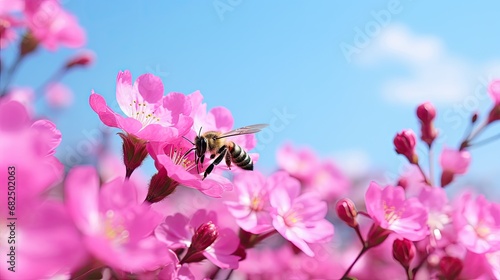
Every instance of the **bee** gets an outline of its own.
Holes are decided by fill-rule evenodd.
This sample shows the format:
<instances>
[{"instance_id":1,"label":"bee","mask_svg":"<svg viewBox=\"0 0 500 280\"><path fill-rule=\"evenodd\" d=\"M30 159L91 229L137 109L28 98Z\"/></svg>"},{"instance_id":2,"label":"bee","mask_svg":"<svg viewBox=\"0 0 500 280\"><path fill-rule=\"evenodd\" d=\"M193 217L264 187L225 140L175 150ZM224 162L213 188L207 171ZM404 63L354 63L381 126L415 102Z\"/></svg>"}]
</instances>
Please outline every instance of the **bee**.
<instances>
[{"instance_id":1,"label":"bee","mask_svg":"<svg viewBox=\"0 0 500 280\"><path fill-rule=\"evenodd\" d=\"M201 128L193 143L195 152L195 163L198 169L198 164L203 165L207 150L210 154L210 159L214 160L204 171L203 179L205 179L224 158L225 162L229 169L231 169L231 163L233 163L241 168L245 170L253 170L253 162L247 152L237 144L232 141L225 139L233 136L256 133L269 125L265 124L256 124L243 127L224 133L217 131L209 131L201 134Z\"/></svg>"}]
</instances>

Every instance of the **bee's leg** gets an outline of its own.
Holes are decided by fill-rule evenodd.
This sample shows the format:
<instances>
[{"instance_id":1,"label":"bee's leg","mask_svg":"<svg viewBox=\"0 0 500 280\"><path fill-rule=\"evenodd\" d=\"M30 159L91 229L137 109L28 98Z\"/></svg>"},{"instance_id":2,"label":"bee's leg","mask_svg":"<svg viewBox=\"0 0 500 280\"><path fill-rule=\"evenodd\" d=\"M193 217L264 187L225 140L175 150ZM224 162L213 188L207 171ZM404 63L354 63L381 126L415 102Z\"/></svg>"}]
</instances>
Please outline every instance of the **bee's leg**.
<instances>
[{"instance_id":1,"label":"bee's leg","mask_svg":"<svg viewBox=\"0 0 500 280\"><path fill-rule=\"evenodd\" d=\"M226 164L229 169L230 171L231 169L231 155L229 151L226 151L225 160Z\"/></svg>"},{"instance_id":2,"label":"bee's leg","mask_svg":"<svg viewBox=\"0 0 500 280\"><path fill-rule=\"evenodd\" d=\"M212 172L216 165L218 165L222 160L225 156L227 151L227 148L224 144L219 150L217 154L218 154L214 161L206 168L203 179L204 179ZM220 154L219 152L220 150Z\"/></svg>"}]
</instances>

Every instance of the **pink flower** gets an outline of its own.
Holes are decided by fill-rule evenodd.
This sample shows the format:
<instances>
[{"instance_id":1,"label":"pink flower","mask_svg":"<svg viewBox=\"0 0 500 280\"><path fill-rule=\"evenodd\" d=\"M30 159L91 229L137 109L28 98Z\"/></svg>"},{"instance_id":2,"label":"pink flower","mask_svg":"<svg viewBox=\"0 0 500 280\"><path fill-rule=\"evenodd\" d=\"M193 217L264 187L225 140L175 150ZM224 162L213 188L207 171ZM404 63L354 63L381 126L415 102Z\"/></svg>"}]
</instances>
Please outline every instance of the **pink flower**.
<instances>
[{"instance_id":1,"label":"pink flower","mask_svg":"<svg viewBox=\"0 0 500 280\"><path fill-rule=\"evenodd\" d=\"M136 187L128 180L123 183L122 178L118 178L100 187L96 171L90 167L77 167L70 171L66 180L65 193L67 207L76 225L83 234L84 244L92 255L111 267L127 272L139 272L156 270L166 265L177 262L176 255L155 238L152 234L154 229L161 221L161 215L151 210L150 206L146 204L140 204L136 192Z\"/></svg>"},{"instance_id":2,"label":"pink flower","mask_svg":"<svg viewBox=\"0 0 500 280\"><path fill-rule=\"evenodd\" d=\"M144 140L164 142L170 141L179 137L185 134L191 129L192 123L192 119L188 116L191 111L191 105L183 94L177 93L171 93L163 97L164 88L160 78L151 74L142 74L132 86L132 78L129 71L118 72L117 83L116 98L121 109L125 113L127 117L123 117L114 112L106 103L103 97L96 93L92 92L89 101L92 108L99 116L102 122L107 126L120 128L128 133Z\"/></svg>"},{"instance_id":3,"label":"pink flower","mask_svg":"<svg viewBox=\"0 0 500 280\"><path fill-rule=\"evenodd\" d=\"M451 216L450 218L451 208L448 204L448 200L445 191L441 188L434 188L426 187L421 189L418 199L427 210L428 212L428 217L427 224L429 227L431 239L431 245L436 247L436 242L442 239L443 231L447 225L451 223Z\"/></svg>"},{"instance_id":4,"label":"pink flower","mask_svg":"<svg viewBox=\"0 0 500 280\"><path fill-rule=\"evenodd\" d=\"M25 6L25 12L29 28L33 34L43 46L52 51L56 50L58 46L64 46L74 48L80 47L84 45L86 40L86 36L84 31L78 24L76 18L61 7L58 1L54 0L27 0Z\"/></svg>"},{"instance_id":5,"label":"pink flower","mask_svg":"<svg viewBox=\"0 0 500 280\"><path fill-rule=\"evenodd\" d=\"M307 192L314 192L318 194L322 200L330 201L334 201L347 193L349 189L350 183L349 179L346 176L337 166L333 161L326 160L320 163L318 167L313 173L311 178L309 182L307 182L304 191Z\"/></svg>"},{"instance_id":6,"label":"pink flower","mask_svg":"<svg viewBox=\"0 0 500 280\"><path fill-rule=\"evenodd\" d=\"M73 94L71 90L63 84L59 83L51 83L46 88L45 97L50 107L55 108L62 108L69 107L73 102Z\"/></svg>"},{"instance_id":7,"label":"pink flower","mask_svg":"<svg viewBox=\"0 0 500 280\"><path fill-rule=\"evenodd\" d=\"M55 150L61 140L61 135L52 122L45 120L39 120L33 123L23 105L15 101L8 101L4 103L0 101L0 168L6 171L0 174L0 179L7 183L9 175L7 171L10 167L13 167L16 179L16 195L22 198L23 203L18 203L16 207L16 213L20 215L23 211L31 212L30 200L38 201L41 195L62 180L64 168L60 162L54 156ZM7 207L0 207L0 217L6 217ZM0 192L0 197L1 201L7 201L7 192Z\"/></svg>"},{"instance_id":8,"label":"pink flower","mask_svg":"<svg viewBox=\"0 0 500 280\"><path fill-rule=\"evenodd\" d=\"M400 187L389 186L382 188L373 181L367 191L365 197L365 202L368 214L371 216L375 223L379 225L382 229L390 230L398 234L402 237L414 241L423 240L428 234L427 220L428 218L427 211L419 201L415 198L406 199L404 189Z\"/></svg>"},{"instance_id":9,"label":"pink flower","mask_svg":"<svg viewBox=\"0 0 500 280\"><path fill-rule=\"evenodd\" d=\"M303 186L305 192L314 192L320 195L320 198L329 201L335 201L347 193L350 184L349 180L333 161L329 160L321 160L313 151L308 148L294 148L289 142L280 148L277 153L277 161L280 168L286 171L292 176L300 180Z\"/></svg>"},{"instance_id":10,"label":"pink flower","mask_svg":"<svg viewBox=\"0 0 500 280\"><path fill-rule=\"evenodd\" d=\"M225 201L229 211L233 216L240 227L246 231L257 234L269 231L273 228L270 214L269 191L283 182L283 173L276 173L266 179L261 173L256 171L238 174L235 178L234 182L237 198L235 201Z\"/></svg>"},{"instance_id":11,"label":"pink flower","mask_svg":"<svg viewBox=\"0 0 500 280\"><path fill-rule=\"evenodd\" d=\"M0 215L2 220L7 221L2 230L0 236L5 242L0 243L0 249L3 254L0 266L0 279L54 279L58 276L66 276L80 268L87 260L87 253L82 243L80 234L74 225L62 202L52 199L40 199L27 201L17 194L16 205L29 204L30 211L26 211L22 213L16 213L15 230L15 239L15 243L7 243L10 230L7 226L9 224L5 217ZM9 253L11 245L15 247L15 273L8 270L11 265L7 262L9 257L4 256Z\"/></svg>"},{"instance_id":12,"label":"pink flower","mask_svg":"<svg viewBox=\"0 0 500 280\"><path fill-rule=\"evenodd\" d=\"M196 189L209 196L216 197L221 197L224 192L232 190L233 185L228 179L221 175L217 174L212 174L203 180L203 176L198 173L195 162L195 154L193 153L185 154L193 147L190 143L184 139L179 139L178 141L167 144L166 143L152 142L147 145L147 148L149 153L155 161L155 163L157 170L165 169L166 175L179 184L188 187Z\"/></svg>"},{"instance_id":13,"label":"pink flower","mask_svg":"<svg viewBox=\"0 0 500 280\"><path fill-rule=\"evenodd\" d=\"M16 217L15 224L15 244L7 242L10 232L7 222L0 231L0 238L6 242L0 243L0 250L5 254L9 252L11 244L16 247L16 272L12 273L7 270L8 266L5 255L0 265L0 278L7 279L13 277L23 279L41 279L74 272L86 260L86 252L81 244L80 236L73 224L62 203L56 199L48 198L47 192L62 180L64 169L62 165L54 156L55 151L61 140L61 135L52 122L45 120L32 121L23 105L15 101L6 101L0 100L0 168L5 171L0 173L0 180L4 182L5 190L0 193L0 200L3 207L0 207L0 220L8 222L7 217ZM15 209L11 210L7 207L9 202L15 202ZM14 197L15 201L7 198ZM8 190L9 185L13 190Z\"/></svg>"},{"instance_id":14,"label":"pink flower","mask_svg":"<svg viewBox=\"0 0 500 280\"><path fill-rule=\"evenodd\" d=\"M200 209L190 218L178 213L173 216L168 216L163 223L158 226L155 230L155 234L159 240L165 243L170 248L174 249L188 248L187 252L182 261L188 263L192 261L199 261L203 259L198 256L200 254L221 268L228 268L237 269L238 263L240 257L233 255L239 246L239 240L235 233L229 228L217 228L217 217L216 213L212 211L208 212L204 209Z\"/></svg>"},{"instance_id":15,"label":"pink flower","mask_svg":"<svg viewBox=\"0 0 500 280\"><path fill-rule=\"evenodd\" d=\"M10 43L14 42L17 38L18 37L16 33L15 28L21 26L22 24L20 21L13 17L9 15L5 15L0 13L0 49L3 49L7 47Z\"/></svg>"},{"instance_id":16,"label":"pink flower","mask_svg":"<svg viewBox=\"0 0 500 280\"><path fill-rule=\"evenodd\" d=\"M23 25L23 21L13 16L24 8L24 0L0 0L0 49L6 48L9 44L17 39L15 28Z\"/></svg>"},{"instance_id":17,"label":"pink flower","mask_svg":"<svg viewBox=\"0 0 500 280\"><path fill-rule=\"evenodd\" d=\"M440 164L443 170L451 172L455 174L462 174L466 173L470 164L471 160L471 156L469 152L465 150L460 151L445 147L444 147L440 156Z\"/></svg>"},{"instance_id":18,"label":"pink flower","mask_svg":"<svg viewBox=\"0 0 500 280\"><path fill-rule=\"evenodd\" d=\"M294 149L290 143L286 143L278 150L276 158L279 167L286 171L291 175L302 181L306 182L310 181L315 171L318 167L319 161L313 151L307 148Z\"/></svg>"},{"instance_id":19,"label":"pink flower","mask_svg":"<svg viewBox=\"0 0 500 280\"><path fill-rule=\"evenodd\" d=\"M320 243L329 241L332 237L334 233L333 225L324 218L327 212L327 206L326 202L320 200L318 196L314 193L305 193L300 196L300 184L298 180L291 177L286 172L279 172L273 176L280 177L279 183L269 193L271 207L273 208L271 212L272 222L275 229L285 238L291 242L309 256L315 256L308 243Z\"/></svg>"},{"instance_id":20,"label":"pink flower","mask_svg":"<svg viewBox=\"0 0 500 280\"><path fill-rule=\"evenodd\" d=\"M479 196L474 200L471 193L465 193L458 199L454 216L453 223L457 231L458 241L464 245L469 250L475 253L480 254L500 250L500 204L492 203L486 200L483 196Z\"/></svg>"}]
</instances>

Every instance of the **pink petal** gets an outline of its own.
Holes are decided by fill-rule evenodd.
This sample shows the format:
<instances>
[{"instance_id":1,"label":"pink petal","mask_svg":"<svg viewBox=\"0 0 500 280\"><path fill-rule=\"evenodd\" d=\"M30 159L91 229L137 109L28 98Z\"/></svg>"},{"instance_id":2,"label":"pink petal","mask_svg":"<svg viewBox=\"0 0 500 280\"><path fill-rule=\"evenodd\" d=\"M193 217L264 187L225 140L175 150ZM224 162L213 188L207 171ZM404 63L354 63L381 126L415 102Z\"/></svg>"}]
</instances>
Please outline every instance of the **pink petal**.
<instances>
[{"instance_id":1,"label":"pink petal","mask_svg":"<svg viewBox=\"0 0 500 280\"><path fill-rule=\"evenodd\" d=\"M456 174L462 174L466 173L470 164L471 160L471 156L469 152L464 150L462 151L455 150L450 148L444 147L440 156L440 164L443 170L451 171Z\"/></svg>"},{"instance_id":2,"label":"pink petal","mask_svg":"<svg viewBox=\"0 0 500 280\"><path fill-rule=\"evenodd\" d=\"M100 95L93 91L89 98L89 103L92 109L96 112L103 123L108 126L113 127L120 128L120 123L123 119L123 117L119 115L114 112L108 107L104 98Z\"/></svg>"},{"instance_id":3,"label":"pink petal","mask_svg":"<svg viewBox=\"0 0 500 280\"><path fill-rule=\"evenodd\" d=\"M25 107L20 103L16 101L9 101L5 103L0 103L0 129L7 131L12 131L20 129L28 125L30 121L30 117Z\"/></svg>"},{"instance_id":4,"label":"pink petal","mask_svg":"<svg viewBox=\"0 0 500 280\"><path fill-rule=\"evenodd\" d=\"M176 128L172 127L165 127L159 124L150 124L148 125L138 132L134 133L136 136L142 139L146 139L150 141L168 142L178 137L178 132Z\"/></svg>"},{"instance_id":5,"label":"pink petal","mask_svg":"<svg viewBox=\"0 0 500 280\"><path fill-rule=\"evenodd\" d=\"M55 149L58 147L61 142L62 136L60 131L56 128L55 124L47 120L40 120L32 123L32 128L36 130L38 135L37 135L41 141L36 141L41 145L38 145L37 149L40 154L45 155L52 155L55 153Z\"/></svg>"},{"instance_id":6,"label":"pink petal","mask_svg":"<svg viewBox=\"0 0 500 280\"><path fill-rule=\"evenodd\" d=\"M65 186L65 197L67 206L70 214L78 228L82 231L88 234L94 234L99 228L99 210L98 206L99 186L99 179L94 168L89 166L82 166L74 168L68 173Z\"/></svg>"},{"instance_id":7,"label":"pink petal","mask_svg":"<svg viewBox=\"0 0 500 280\"><path fill-rule=\"evenodd\" d=\"M189 116L191 112L191 103L185 95L181 93L172 92L166 95L163 99L163 106L168 109L171 113L172 118L171 123L176 124L179 120L179 115L184 115Z\"/></svg>"},{"instance_id":8,"label":"pink petal","mask_svg":"<svg viewBox=\"0 0 500 280\"><path fill-rule=\"evenodd\" d=\"M152 74L144 74L139 76L136 81L138 90L140 94L146 102L153 104L157 103L161 100L163 96L164 88L163 84L160 78Z\"/></svg>"},{"instance_id":9,"label":"pink petal","mask_svg":"<svg viewBox=\"0 0 500 280\"><path fill-rule=\"evenodd\" d=\"M226 132L231 130L233 126L233 118L231 113L227 108L221 107L215 107L210 110L209 114L213 114L215 121L215 125L217 130Z\"/></svg>"}]
</instances>

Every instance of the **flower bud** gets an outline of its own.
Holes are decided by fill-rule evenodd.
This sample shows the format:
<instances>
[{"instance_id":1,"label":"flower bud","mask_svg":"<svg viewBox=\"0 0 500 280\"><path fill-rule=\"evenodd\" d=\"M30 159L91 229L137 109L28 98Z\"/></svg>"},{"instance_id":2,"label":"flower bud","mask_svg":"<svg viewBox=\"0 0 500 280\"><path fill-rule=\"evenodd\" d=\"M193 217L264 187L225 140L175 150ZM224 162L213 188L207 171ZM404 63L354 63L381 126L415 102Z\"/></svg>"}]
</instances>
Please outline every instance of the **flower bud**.
<instances>
[{"instance_id":1,"label":"flower bud","mask_svg":"<svg viewBox=\"0 0 500 280\"><path fill-rule=\"evenodd\" d=\"M403 155L408 159L410 163L414 164L418 163L418 157L415 151L416 139L415 134L411 129L409 130L404 130L396 135L393 142L394 143L396 152Z\"/></svg>"},{"instance_id":2,"label":"flower bud","mask_svg":"<svg viewBox=\"0 0 500 280\"><path fill-rule=\"evenodd\" d=\"M441 181L441 187L443 188L447 186L449 184L454 180L454 175L456 174L448 170L443 170L442 175L441 173L441 178L440 183Z\"/></svg>"},{"instance_id":3,"label":"flower bud","mask_svg":"<svg viewBox=\"0 0 500 280\"><path fill-rule=\"evenodd\" d=\"M358 213L356 209L353 201L347 198L346 198L339 200L336 205L337 216L349 226L353 228L358 227L357 217Z\"/></svg>"},{"instance_id":4,"label":"flower bud","mask_svg":"<svg viewBox=\"0 0 500 280\"><path fill-rule=\"evenodd\" d=\"M27 54L31 53L37 49L39 42L31 32L27 32L23 37L20 46L20 55L23 56L27 55Z\"/></svg>"},{"instance_id":5,"label":"flower bud","mask_svg":"<svg viewBox=\"0 0 500 280\"><path fill-rule=\"evenodd\" d=\"M496 104L490 111L488 117L488 123L491 123L495 121L500 120L500 104Z\"/></svg>"},{"instance_id":6,"label":"flower bud","mask_svg":"<svg viewBox=\"0 0 500 280\"><path fill-rule=\"evenodd\" d=\"M69 69L70 68L77 66L88 66L93 63L94 59L95 61L95 56L93 52L89 51L85 51L80 53L73 57L66 63L65 68Z\"/></svg>"},{"instance_id":7,"label":"flower bud","mask_svg":"<svg viewBox=\"0 0 500 280\"><path fill-rule=\"evenodd\" d=\"M368 233L366 244L368 248L374 247L379 245L385 241L392 231L383 228L378 225L374 224L373 224L370 229Z\"/></svg>"},{"instance_id":8,"label":"flower bud","mask_svg":"<svg viewBox=\"0 0 500 280\"><path fill-rule=\"evenodd\" d=\"M147 195L145 200L151 203L155 203L162 200L174 192L179 183L171 179L168 175L167 171L163 167L156 174L152 176L149 186Z\"/></svg>"},{"instance_id":9,"label":"flower bud","mask_svg":"<svg viewBox=\"0 0 500 280\"><path fill-rule=\"evenodd\" d=\"M129 178L135 169L140 166L148 154L146 147L146 141L138 138L130 134L118 133L118 134L123 140L124 164L126 168L126 178Z\"/></svg>"},{"instance_id":10,"label":"flower bud","mask_svg":"<svg viewBox=\"0 0 500 280\"><path fill-rule=\"evenodd\" d=\"M209 221L199 226L194 235L192 238L192 242L191 247L192 248L199 252L204 250L215 242L219 235L217 228L213 222Z\"/></svg>"},{"instance_id":11,"label":"flower bud","mask_svg":"<svg viewBox=\"0 0 500 280\"><path fill-rule=\"evenodd\" d=\"M412 242L406 239L396 239L393 243L393 255L394 259L400 263L405 269L408 269L412 260L414 257L415 253L415 249Z\"/></svg>"},{"instance_id":12,"label":"flower bud","mask_svg":"<svg viewBox=\"0 0 500 280\"><path fill-rule=\"evenodd\" d=\"M429 124L433 121L436 116L436 111L433 105L429 102L425 102L417 107L417 116L423 124Z\"/></svg>"},{"instance_id":13,"label":"flower bud","mask_svg":"<svg viewBox=\"0 0 500 280\"><path fill-rule=\"evenodd\" d=\"M459 276L463 268L463 264L461 260L457 258L448 256L444 256L446 257L441 258L440 263L439 261L440 276L445 279L458 279Z\"/></svg>"},{"instance_id":14,"label":"flower bud","mask_svg":"<svg viewBox=\"0 0 500 280\"><path fill-rule=\"evenodd\" d=\"M429 102L426 102L417 107L417 116L421 123L421 139L430 146L438 135L438 131L434 127L433 121L436 116L436 111L433 105Z\"/></svg>"},{"instance_id":15,"label":"flower bud","mask_svg":"<svg viewBox=\"0 0 500 280\"><path fill-rule=\"evenodd\" d=\"M477 112L474 112L474 113L471 118L471 123L473 124L477 121L479 116Z\"/></svg>"}]
</instances>

